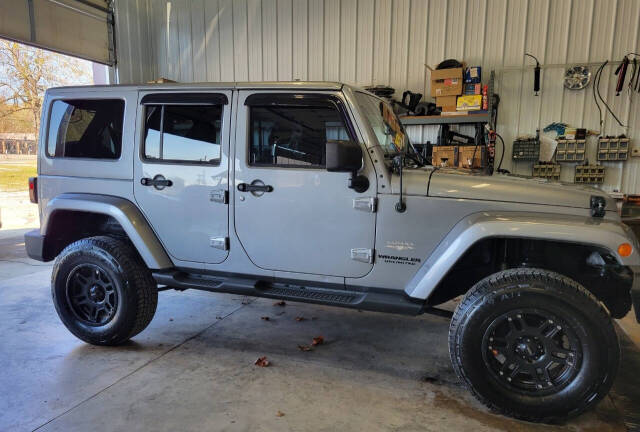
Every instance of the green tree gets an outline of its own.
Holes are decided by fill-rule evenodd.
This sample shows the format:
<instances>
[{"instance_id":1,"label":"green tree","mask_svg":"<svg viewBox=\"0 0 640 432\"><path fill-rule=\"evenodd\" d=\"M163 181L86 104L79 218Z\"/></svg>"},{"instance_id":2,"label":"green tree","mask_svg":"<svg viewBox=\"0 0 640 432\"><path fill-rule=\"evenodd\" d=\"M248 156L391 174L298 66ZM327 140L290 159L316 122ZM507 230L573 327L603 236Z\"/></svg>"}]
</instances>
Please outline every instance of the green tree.
<instances>
[{"instance_id":1,"label":"green tree","mask_svg":"<svg viewBox=\"0 0 640 432\"><path fill-rule=\"evenodd\" d=\"M30 130L12 130L16 132L33 132L37 134L40 126L40 117L44 93L47 88L64 85L92 84L92 71L90 62L51 52L10 41L0 40L0 122L9 122L0 129L10 130L14 127L20 127L20 119L24 119L24 114L28 114L31 121Z\"/></svg>"}]
</instances>

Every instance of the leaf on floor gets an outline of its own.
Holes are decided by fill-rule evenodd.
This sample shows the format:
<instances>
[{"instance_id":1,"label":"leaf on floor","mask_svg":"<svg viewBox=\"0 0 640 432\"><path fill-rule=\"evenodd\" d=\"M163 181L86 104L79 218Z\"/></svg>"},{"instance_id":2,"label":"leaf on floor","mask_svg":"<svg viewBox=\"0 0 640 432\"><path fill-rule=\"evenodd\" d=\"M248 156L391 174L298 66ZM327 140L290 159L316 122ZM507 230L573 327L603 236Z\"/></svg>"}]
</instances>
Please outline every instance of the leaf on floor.
<instances>
[{"instance_id":1,"label":"leaf on floor","mask_svg":"<svg viewBox=\"0 0 640 432\"><path fill-rule=\"evenodd\" d=\"M320 345L324 343L324 338L321 336L317 336L312 339L312 346L315 346Z\"/></svg>"},{"instance_id":2,"label":"leaf on floor","mask_svg":"<svg viewBox=\"0 0 640 432\"><path fill-rule=\"evenodd\" d=\"M272 304L275 306L286 306L286 305L285 301L282 300L274 303Z\"/></svg>"},{"instance_id":3,"label":"leaf on floor","mask_svg":"<svg viewBox=\"0 0 640 432\"><path fill-rule=\"evenodd\" d=\"M265 355L257 359L254 364L260 367L266 367L270 366L271 363L270 362Z\"/></svg>"},{"instance_id":4,"label":"leaf on floor","mask_svg":"<svg viewBox=\"0 0 640 432\"><path fill-rule=\"evenodd\" d=\"M277 417L281 417L285 416L285 413L284 413L279 410L278 410L276 414Z\"/></svg>"},{"instance_id":5,"label":"leaf on floor","mask_svg":"<svg viewBox=\"0 0 640 432\"><path fill-rule=\"evenodd\" d=\"M299 316L294 319L298 322L304 321L307 319L301 316Z\"/></svg>"},{"instance_id":6,"label":"leaf on floor","mask_svg":"<svg viewBox=\"0 0 640 432\"><path fill-rule=\"evenodd\" d=\"M307 345L298 345L298 349L302 351L311 351L314 349L311 346Z\"/></svg>"}]
</instances>

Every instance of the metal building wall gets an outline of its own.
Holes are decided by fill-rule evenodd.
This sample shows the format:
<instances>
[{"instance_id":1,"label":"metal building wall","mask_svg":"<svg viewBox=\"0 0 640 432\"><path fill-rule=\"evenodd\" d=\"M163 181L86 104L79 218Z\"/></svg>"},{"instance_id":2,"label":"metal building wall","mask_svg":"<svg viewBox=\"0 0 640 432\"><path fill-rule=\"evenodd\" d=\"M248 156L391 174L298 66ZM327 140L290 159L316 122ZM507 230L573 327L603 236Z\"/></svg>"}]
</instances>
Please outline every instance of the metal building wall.
<instances>
[{"instance_id":1,"label":"metal building wall","mask_svg":"<svg viewBox=\"0 0 640 432\"><path fill-rule=\"evenodd\" d=\"M181 81L310 80L334 80L361 85L382 84L393 86L399 94L406 89L427 94L429 89L424 64L434 65L446 58L458 58L471 65L482 65L485 77L492 68L497 72L497 90L501 98L497 130L508 142L503 167L520 174L530 174L530 165L523 162L515 166L511 160L511 143L518 134L531 134L553 121L562 121L578 127L599 128L598 111L594 103L591 84L586 91L568 91L563 88L564 63L596 62L621 59L625 53L640 51L640 1L636 0L136 0L117 0L116 5L116 26L119 82L140 82L159 77ZM631 126L629 131L636 146L640 146L640 95L636 94L631 103L626 95L615 97L613 68L606 67L601 82L602 93L623 122ZM640 158L633 158L623 164L607 163L606 189L640 194ZM542 69L542 93L537 97L532 93L533 63L524 57L524 51L534 54L542 63L560 65ZM415 142L426 141L434 132L432 127L412 127L409 132ZM625 131L607 114L603 131L608 134L619 134ZM562 179L573 179L573 165L564 165ZM588 143L590 159L595 162L595 139Z\"/></svg>"}]
</instances>

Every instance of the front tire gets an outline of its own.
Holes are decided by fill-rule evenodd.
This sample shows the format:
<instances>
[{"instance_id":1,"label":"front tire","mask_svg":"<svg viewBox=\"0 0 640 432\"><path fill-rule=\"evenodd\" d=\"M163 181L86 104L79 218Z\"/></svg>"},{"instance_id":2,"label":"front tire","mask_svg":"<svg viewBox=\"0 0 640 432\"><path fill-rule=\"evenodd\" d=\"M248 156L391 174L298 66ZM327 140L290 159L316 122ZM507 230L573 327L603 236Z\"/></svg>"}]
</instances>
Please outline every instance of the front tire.
<instances>
[{"instance_id":1,"label":"front tire","mask_svg":"<svg viewBox=\"0 0 640 432\"><path fill-rule=\"evenodd\" d=\"M84 238L66 247L55 260L52 275L52 297L57 312L64 325L78 338L93 345L120 345L142 331L150 322L154 315L157 304L157 286L150 272L131 245L124 241L106 236Z\"/></svg>"},{"instance_id":2,"label":"front tire","mask_svg":"<svg viewBox=\"0 0 640 432\"><path fill-rule=\"evenodd\" d=\"M556 273L539 269L511 269L494 274L477 283L466 295L455 311L449 330L449 347L453 368L460 379L483 404L503 414L529 421L553 422L577 415L593 406L607 394L613 383L619 365L620 351L617 336L608 312L594 296L573 280Z\"/></svg>"}]
</instances>

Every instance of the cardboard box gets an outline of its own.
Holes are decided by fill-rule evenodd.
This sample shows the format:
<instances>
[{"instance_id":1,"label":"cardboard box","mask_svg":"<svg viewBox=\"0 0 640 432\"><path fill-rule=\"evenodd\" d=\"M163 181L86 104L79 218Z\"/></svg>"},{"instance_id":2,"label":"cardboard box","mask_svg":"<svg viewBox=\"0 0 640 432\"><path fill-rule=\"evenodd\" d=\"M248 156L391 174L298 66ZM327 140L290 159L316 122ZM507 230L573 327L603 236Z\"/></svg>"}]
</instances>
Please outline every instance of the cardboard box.
<instances>
[{"instance_id":1,"label":"cardboard box","mask_svg":"<svg viewBox=\"0 0 640 432\"><path fill-rule=\"evenodd\" d=\"M442 166L451 167L456 167L458 162L457 158L458 154L458 146L433 146L432 151L432 165L440 167Z\"/></svg>"},{"instance_id":2,"label":"cardboard box","mask_svg":"<svg viewBox=\"0 0 640 432\"><path fill-rule=\"evenodd\" d=\"M436 106L441 108L441 111L445 112L446 111L456 111L456 102L457 96L439 96L435 98Z\"/></svg>"},{"instance_id":3,"label":"cardboard box","mask_svg":"<svg viewBox=\"0 0 640 432\"><path fill-rule=\"evenodd\" d=\"M450 96L456 96L462 94L462 82L463 68L452 68L448 69L431 70L431 97Z\"/></svg>"},{"instance_id":4,"label":"cardboard box","mask_svg":"<svg viewBox=\"0 0 640 432\"><path fill-rule=\"evenodd\" d=\"M468 146L458 146L458 168L483 168L486 157L486 147L481 145L478 146L472 145Z\"/></svg>"},{"instance_id":5,"label":"cardboard box","mask_svg":"<svg viewBox=\"0 0 640 432\"><path fill-rule=\"evenodd\" d=\"M463 111L480 110L482 106L482 95L464 95L457 98L457 102L456 106L458 111Z\"/></svg>"}]
</instances>

